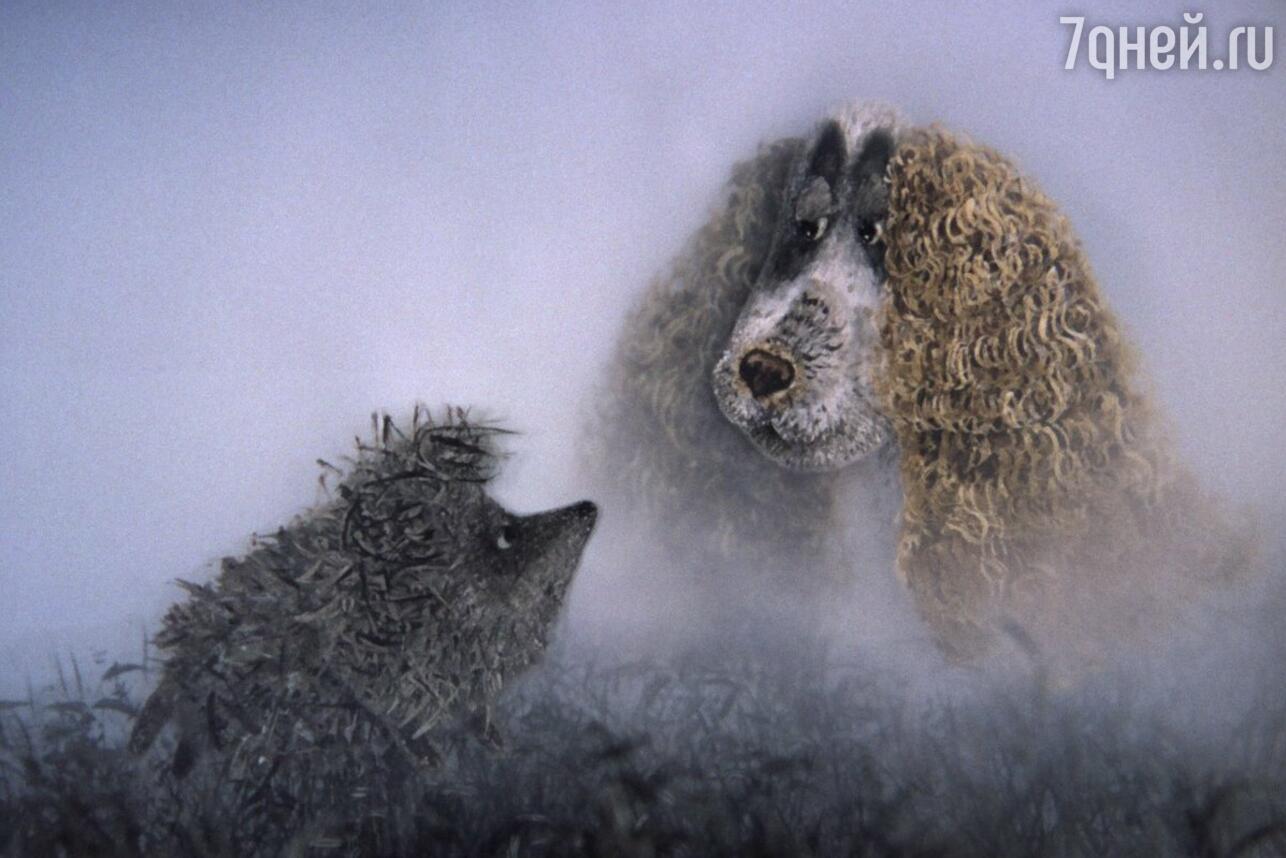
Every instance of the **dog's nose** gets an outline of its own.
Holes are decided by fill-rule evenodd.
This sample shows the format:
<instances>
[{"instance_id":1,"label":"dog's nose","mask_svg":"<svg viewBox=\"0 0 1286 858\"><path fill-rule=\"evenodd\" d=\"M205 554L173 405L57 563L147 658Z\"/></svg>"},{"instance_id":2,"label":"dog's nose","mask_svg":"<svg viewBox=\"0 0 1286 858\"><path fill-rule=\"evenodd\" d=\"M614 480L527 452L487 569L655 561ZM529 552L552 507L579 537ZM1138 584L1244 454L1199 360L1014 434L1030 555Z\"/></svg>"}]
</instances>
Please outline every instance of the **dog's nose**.
<instances>
[{"instance_id":1,"label":"dog's nose","mask_svg":"<svg viewBox=\"0 0 1286 858\"><path fill-rule=\"evenodd\" d=\"M790 362L768 352L758 349L754 349L747 353L740 362L739 375L749 388L755 398L764 398L789 388L793 382L795 374L794 369Z\"/></svg>"}]
</instances>

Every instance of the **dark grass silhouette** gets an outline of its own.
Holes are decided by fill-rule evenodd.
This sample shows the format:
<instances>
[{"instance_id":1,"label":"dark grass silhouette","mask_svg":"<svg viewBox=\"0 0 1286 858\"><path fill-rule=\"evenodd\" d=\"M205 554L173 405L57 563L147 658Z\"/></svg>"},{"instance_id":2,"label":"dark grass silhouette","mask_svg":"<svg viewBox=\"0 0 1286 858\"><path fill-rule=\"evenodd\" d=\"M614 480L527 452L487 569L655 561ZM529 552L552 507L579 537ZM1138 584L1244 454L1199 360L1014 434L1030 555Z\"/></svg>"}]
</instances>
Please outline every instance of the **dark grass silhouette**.
<instances>
[{"instance_id":1,"label":"dark grass silhouette","mask_svg":"<svg viewBox=\"0 0 1286 858\"><path fill-rule=\"evenodd\" d=\"M46 702L11 704L1 713L0 836L4 855L363 854L644 856L769 855L1281 855L1286 848L1286 704L1279 676L1268 670L1239 724L1216 737L1199 737L1116 676L1103 676L1074 692L1053 693L1036 678L980 684L973 692L917 702L873 664L826 667L819 649L771 665L752 661L597 664L564 652L507 694L497 715L508 744L498 751L461 732L445 745L444 763L391 790L368 773L350 783L353 796L383 795L387 804L346 836L297 829L257 852L237 840L238 814L199 795L160 827L150 807L167 797L146 794L123 746L133 695L117 675L104 696L79 684L60 686Z\"/></svg>"},{"instance_id":2,"label":"dark grass silhouette","mask_svg":"<svg viewBox=\"0 0 1286 858\"><path fill-rule=\"evenodd\" d=\"M146 644L143 663L113 663L92 686L88 685L78 662L73 656L65 668L61 659L56 661L58 682L38 693L30 689L27 701L0 700L0 844L8 855L136 855L145 841L141 797L133 780L125 740L137 711L137 689L132 676L146 671Z\"/></svg>"}]
</instances>

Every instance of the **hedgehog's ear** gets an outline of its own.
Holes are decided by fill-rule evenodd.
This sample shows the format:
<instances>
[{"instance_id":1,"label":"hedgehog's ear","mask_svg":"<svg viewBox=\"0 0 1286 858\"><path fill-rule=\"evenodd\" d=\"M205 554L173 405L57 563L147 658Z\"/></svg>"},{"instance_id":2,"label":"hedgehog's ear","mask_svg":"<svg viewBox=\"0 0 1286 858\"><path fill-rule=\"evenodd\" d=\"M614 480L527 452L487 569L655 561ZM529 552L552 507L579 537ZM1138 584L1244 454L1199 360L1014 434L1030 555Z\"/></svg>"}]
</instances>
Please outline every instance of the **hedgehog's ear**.
<instances>
[{"instance_id":1,"label":"hedgehog's ear","mask_svg":"<svg viewBox=\"0 0 1286 858\"><path fill-rule=\"evenodd\" d=\"M820 176L833 188L837 185L846 159L846 142L844 132L838 122L830 120L825 123L817 137L809 157L808 176Z\"/></svg>"}]
</instances>

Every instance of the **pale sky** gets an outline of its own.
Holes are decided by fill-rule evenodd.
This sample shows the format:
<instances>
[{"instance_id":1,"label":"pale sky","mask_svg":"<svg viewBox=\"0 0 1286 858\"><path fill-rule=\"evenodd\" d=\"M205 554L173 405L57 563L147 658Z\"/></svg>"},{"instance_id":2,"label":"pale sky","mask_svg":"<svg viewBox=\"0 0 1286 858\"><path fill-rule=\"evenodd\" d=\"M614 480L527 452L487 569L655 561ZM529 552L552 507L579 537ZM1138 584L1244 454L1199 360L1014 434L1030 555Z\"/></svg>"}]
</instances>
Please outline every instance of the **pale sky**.
<instances>
[{"instance_id":1,"label":"pale sky","mask_svg":"<svg viewBox=\"0 0 1286 858\"><path fill-rule=\"evenodd\" d=\"M1057 19L1074 11L1104 25L1180 25L1187 5L991 3L985 12L953 2L701 3L670 3L344 4L3 4L0 27L0 648L115 645L131 623L152 622L179 593L170 580L208 576L207 562L242 549L251 531L274 528L315 498L316 458L340 456L377 407L405 414L415 400L474 405L521 431L497 493L520 511L581 498L569 474L577 415L626 307L702 218L731 166L765 138L802 133L831 105L862 96L894 101L916 122L940 121L1010 153L1072 216L1109 298L1138 342L1183 446L1212 486L1258 505L1275 529L1283 510L1286 355L1286 56L1267 72L1129 71L1110 82L1088 67L1064 71L1068 31ZM1281 2L1211 5L1204 20L1216 42L1236 24L1286 25Z\"/></svg>"}]
</instances>

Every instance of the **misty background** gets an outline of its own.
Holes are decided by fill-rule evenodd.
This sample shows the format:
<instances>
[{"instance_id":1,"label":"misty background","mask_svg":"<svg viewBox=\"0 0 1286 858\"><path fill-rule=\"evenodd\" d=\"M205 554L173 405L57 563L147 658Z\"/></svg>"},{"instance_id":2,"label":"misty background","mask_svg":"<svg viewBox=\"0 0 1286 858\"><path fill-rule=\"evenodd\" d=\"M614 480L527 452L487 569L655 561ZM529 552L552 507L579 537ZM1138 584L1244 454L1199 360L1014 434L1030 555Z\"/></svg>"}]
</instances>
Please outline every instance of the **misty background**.
<instances>
[{"instance_id":1,"label":"misty background","mask_svg":"<svg viewBox=\"0 0 1286 858\"><path fill-rule=\"evenodd\" d=\"M1109 299L1139 346L1183 449L1209 485L1256 509L1274 546L1286 504L1286 456L1282 452L1286 365L1286 88L1280 58L1268 72L1127 71L1111 82L1087 65L1064 71L1069 31L1058 16L1084 13L1088 25L1180 25L1191 4L992 4L983 12L945 3L653 3L631 9L575 3L476 4L438 2L414 5L217 7L6 3L0 14L0 686L64 647L126 650L180 593L171 579L209 577L209 564L318 500L316 458L338 459L380 408L405 416L415 401L469 405L519 431L495 494L523 512L576 500L574 435L625 310L707 213L732 165L765 139L804 132L832 105L857 97L890 100L920 124L938 120L1012 155L1071 216ZM1286 26L1281 1L1205 8L1214 57L1235 25ZM602 606L574 597L573 620Z\"/></svg>"}]
</instances>

